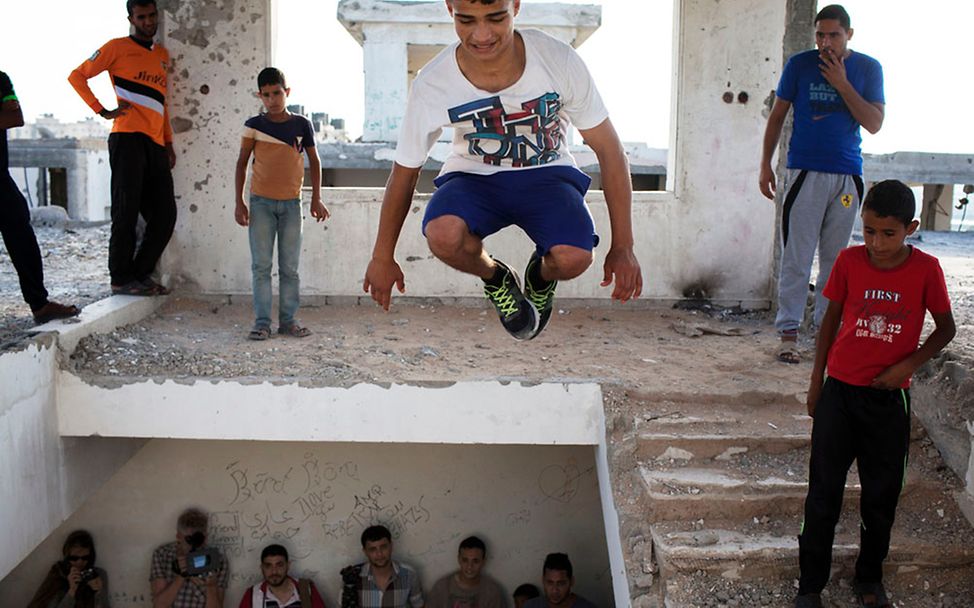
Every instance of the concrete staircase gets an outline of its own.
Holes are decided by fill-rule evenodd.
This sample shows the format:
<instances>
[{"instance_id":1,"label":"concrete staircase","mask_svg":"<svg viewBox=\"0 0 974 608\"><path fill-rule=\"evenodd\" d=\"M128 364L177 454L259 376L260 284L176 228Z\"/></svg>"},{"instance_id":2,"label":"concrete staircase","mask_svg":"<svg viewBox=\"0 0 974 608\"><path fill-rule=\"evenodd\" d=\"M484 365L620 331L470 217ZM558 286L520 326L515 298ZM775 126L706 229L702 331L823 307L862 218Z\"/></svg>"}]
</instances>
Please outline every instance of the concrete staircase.
<instances>
[{"instance_id":1,"label":"concrete staircase","mask_svg":"<svg viewBox=\"0 0 974 608\"><path fill-rule=\"evenodd\" d=\"M793 397L703 403L670 399L654 403L651 399L615 419L613 462L624 539L629 538L627 564L634 607L790 606L797 586L799 533L806 487L811 421ZM895 606L921 607L974 606L974 531L959 509L954 494L963 486L947 468L919 425L914 426L906 487L901 498L886 569L886 585ZM833 575L825 596L827 606L855 606L850 583L858 545L859 479L854 466L848 477L843 515L837 529L833 559Z\"/></svg>"}]
</instances>

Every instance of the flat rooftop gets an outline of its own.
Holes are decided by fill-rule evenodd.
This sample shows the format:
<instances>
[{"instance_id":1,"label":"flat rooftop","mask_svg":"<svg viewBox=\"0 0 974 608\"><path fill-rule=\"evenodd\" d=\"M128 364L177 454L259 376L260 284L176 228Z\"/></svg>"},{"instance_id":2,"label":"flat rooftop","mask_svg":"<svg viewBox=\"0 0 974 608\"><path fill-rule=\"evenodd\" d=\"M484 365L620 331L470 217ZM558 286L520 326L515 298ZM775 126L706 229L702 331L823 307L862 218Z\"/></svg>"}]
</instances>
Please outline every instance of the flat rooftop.
<instances>
[{"instance_id":1,"label":"flat rooftop","mask_svg":"<svg viewBox=\"0 0 974 608\"><path fill-rule=\"evenodd\" d=\"M246 339L253 321L251 305L246 297L200 299L173 296L155 314L138 323L83 339L67 366L86 380L124 383L145 378L267 380L317 386L347 387L358 383L417 384L494 380L527 383L597 383L675 392L701 392L723 394L750 392L797 393L804 390L807 373L772 360L776 337L762 314L724 322L701 312L666 309L639 309L619 304L605 307L557 305L548 328L534 341L516 342L503 330L491 308L428 302L396 301L388 314L372 304L302 306L298 319L315 333L303 339L277 335L262 343Z\"/></svg>"}]
</instances>

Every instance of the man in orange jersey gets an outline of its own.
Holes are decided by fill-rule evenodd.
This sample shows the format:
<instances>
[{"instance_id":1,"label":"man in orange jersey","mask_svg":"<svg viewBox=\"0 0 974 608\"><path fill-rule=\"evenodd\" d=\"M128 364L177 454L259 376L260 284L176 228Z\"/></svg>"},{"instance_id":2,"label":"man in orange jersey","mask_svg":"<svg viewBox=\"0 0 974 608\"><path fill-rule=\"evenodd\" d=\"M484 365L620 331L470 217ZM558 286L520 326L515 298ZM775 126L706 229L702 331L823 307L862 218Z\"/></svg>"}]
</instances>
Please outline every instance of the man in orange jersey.
<instances>
[{"instance_id":1,"label":"man in orange jersey","mask_svg":"<svg viewBox=\"0 0 974 608\"><path fill-rule=\"evenodd\" d=\"M112 224L109 254L112 293L147 296L168 294L169 290L152 279L151 275L172 234L175 223L176 209L171 171L176 162L166 102L166 91L169 56L167 50L153 41L158 27L158 12L155 0L127 0L128 17L133 33L127 37L110 40L70 74L68 80L85 102L98 114L114 123L109 140L110 165L112 170L111 199ZM108 70L118 101L117 109L107 110L88 87L88 79ZM136 227L140 214L146 222L142 243L136 248Z\"/></svg>"}]
</instances>

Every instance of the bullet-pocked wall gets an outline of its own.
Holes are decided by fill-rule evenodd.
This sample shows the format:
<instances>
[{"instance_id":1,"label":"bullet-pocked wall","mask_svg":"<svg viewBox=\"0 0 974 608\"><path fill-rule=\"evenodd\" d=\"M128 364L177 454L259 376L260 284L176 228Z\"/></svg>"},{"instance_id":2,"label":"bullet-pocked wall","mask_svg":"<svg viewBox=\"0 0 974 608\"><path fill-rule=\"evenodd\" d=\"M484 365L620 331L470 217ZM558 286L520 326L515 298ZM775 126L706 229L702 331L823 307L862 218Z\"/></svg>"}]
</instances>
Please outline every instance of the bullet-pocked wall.
<instances>
[{"instance_id":1,"label":"bullet-pocked wall","mask_svg":"<svg viewBox=\"0 0 974 608\"><path fill-rule=\"evenodd\" d=\"M488 544L487 571L503 585L508 596L521 582L539 584L544 556L551 551L567 552L575 565L576 591L602 606L613 606L609 565L592 446L475 446L153 440L144 448L8 576L0 584L3 606L25 606L53 562L60 558L60 545L71 530L85 527L95 536L99 565L108 570L113 607L149 605L149 560L154 547L174 539L176 517L185 506L199 506L211 511L210 539L228 554L232 577L224 605L236 606L246 586L259 580L259 553L264 546L278 541L291 552L294 574L313 577L330 607L340 605L340 568L363 560L358 535L370 523L383 523L393 532L395 557L418 568L426 591L437 578L455 569L458 542L474 533Z\"/></svg>"},{"instance_id":2,"label":"bullet-pocked wall","mask_svg":"<svg viewBox=\"0 0 974 608\"><path fill-rule=\"evenodd\" d=\"M775 0L736 0L732 3L709 0L676 0L678 8L674 40L677 76L674 91L674 133L670 149L674 150L676 198L668 216L668 254L664 260L671 274L672 290L682 295L701 294L707 297L745 301L770 299L775 206L759 193L757 179L763 134L771 96L781 72L786 3Z\"/></svg>"},{"instance_id":3,"label":"bullet-pocked wall","mask_svg":"<svg viewBox=\"0 0 974 608\"><path fill-rule=\"evenodd\" d=\"M233 276L223 269L235 258L249 255L246 229L237 226L233 220L234 198L234 168L244 121L259 111L261 105L256 96L256 75L271 62L273 11L272 0L224 0L217 2L198 0L166 0L161 6L163 15L162 42L170 52L169 110L178 162L173 173L178 212L175 234L162 260L162 272L211 292Z\"/></svg>"},{"instance_id":4,"label":"bullet-pocked wall","mask_svg":"<svg viewBox=\"0 0 974 608\"><path fill-rule=\"evenodd\" d=\"M670 149L670 192L638 194L634 199L633 224L637 253L644 268L645 297L666 300L694 294L752 306L768 305L770 298L775 207L757 191L757 171L768 100L780 73L786 6L777 0L741 0L729 3L704 0L674 0L673 122ZM233 223L233 172L240 130L245 118L260 111L253 84L257 71L269 61L272 25L271 0L228 0L218 3L187 0L167 3L164 41L173 55L171 110L180 160L175 173L179 210L176 232L163 263L163 270L201 293L250 293L250 261L246 230ZM323 195L333 214L325 226L306 223L302 261L302 294L361 296L361 282L377 228L379 202L375 194L349 196L345 190L329 190ZM418 202L402 234L399 249L411 295L479 296L477 281L453 280L459 290L442 289L442 264L430 255L417 225L424 203ZM609 227L600 195L589 201L604 243L596 249L596 263L584 276L559 286L560 297L609 298L610 290L598 288L602 261L609 245ZM503 259L525 259L532 247L518 230L487 243ZM655 58L639 56L637 41L619 41L620 49L635 67ZM640 68L632 67L634 77L640 77Z\"/></svg>"}]
</instances>

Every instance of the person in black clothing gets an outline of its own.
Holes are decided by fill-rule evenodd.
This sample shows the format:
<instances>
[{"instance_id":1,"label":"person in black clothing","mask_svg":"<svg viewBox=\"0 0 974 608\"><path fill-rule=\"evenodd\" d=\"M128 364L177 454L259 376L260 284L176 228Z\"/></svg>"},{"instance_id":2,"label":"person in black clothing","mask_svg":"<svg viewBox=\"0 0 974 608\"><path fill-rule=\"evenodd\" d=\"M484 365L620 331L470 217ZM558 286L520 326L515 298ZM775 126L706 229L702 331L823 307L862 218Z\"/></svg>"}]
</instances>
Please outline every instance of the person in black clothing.
<instances>
[{"instance_id":1,"label":"person in black clothing","mask_svg":"<svg viewBox=\"0 0 974 608\"><path fill-rule=\"evenodd\" d=\"M84 530L77 530L68 535L62 547L63 559L53 564L44 580L29 604L27 608L109 608L106 571L95 566L96 555L92 535Z\"/></svg>"},{"instance_id":2,"label":"person in black clothing","mask_svg":"<svg viewBox=\"0 0 974 608\"><path fill-rule=\"evenodd\" d=\"M23 114L12 84L6 73L0 71L0 138L0 231L5 246L18 275L22 294L30 308L37 324L78 315L81 311L77 306L61 304L48 299L48 293L44 286L43 267L39 248L30 220L30 212L26 201L9 173L8 164L7 129L24 126Z\"/></svg>"}]
</instances>

